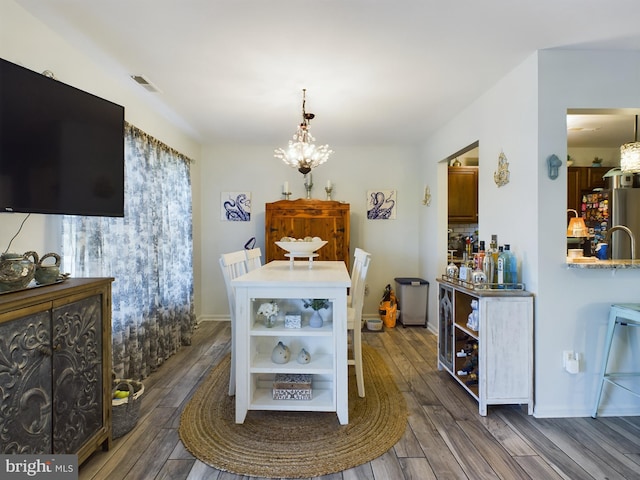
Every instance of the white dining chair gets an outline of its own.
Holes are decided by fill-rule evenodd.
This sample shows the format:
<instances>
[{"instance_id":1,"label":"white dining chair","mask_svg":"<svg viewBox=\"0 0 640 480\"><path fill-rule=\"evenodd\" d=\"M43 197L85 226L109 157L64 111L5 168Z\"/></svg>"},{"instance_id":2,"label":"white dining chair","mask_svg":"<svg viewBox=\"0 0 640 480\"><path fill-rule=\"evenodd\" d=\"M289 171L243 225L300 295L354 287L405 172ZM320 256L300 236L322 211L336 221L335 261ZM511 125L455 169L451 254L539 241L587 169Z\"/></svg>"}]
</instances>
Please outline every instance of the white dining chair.
<instances>
[{"instance_id":1,"label":"white dining chair","mask_svg":"<svg viewBox=\"0 0 640 480\"><path fill-rule=\"evenodd\" d=\"M219 261L222 271L225 283L229 305L231 324L231 362L229 386L229 396L235 395L235 326L236 320L235 290L231 284L231 280L244 274L247 273L247 262L245 250L242 250L234 252L228 253L221 255Z\"/></svg>"},{"instance_id":2,"label":"white dining chair","mask_svg":"<svg viewBox=\"0 0 640 480\"><path fill-rule=\"evenodd\" d=\"M350 307L351 305L351 293L355 290L357 283L359 280L361 266L365 262L365 258L370 255L369 253L357 247L356 246L354 253L354 261L351 272L351 286L349 292L347 296L347 306Z\"/></svg>"},{"instance_id":3,"label":"white dining chair","mask_svg":"<svg viewBox=\"0 0 640 480\"><path fill-rule=\"evenodd\" d=\"M352 271L351 304L347 310L347 329L351 342L351 355L348 359L348 365L353 365L355 369L358 394L361 398L365 396L365 392L362 363L362 346L361 342L362 332L362 324L361 320L364 301L365 283L371 258L371 254L357 247L354 256L354 263ZM352 274L355 270L356 274Z\"/></svg>"},{"instance_id":4,"label":"white dining chair","mask_svg":"<svg viewBox=\"0 0 640 480\"><path fill-rule=\"evenodd\" d=\"M245 249L247 269L249 271L253 270L262 266L261 259L261 249L258 247L250 249Z\"/></svg>"}]
</instances>

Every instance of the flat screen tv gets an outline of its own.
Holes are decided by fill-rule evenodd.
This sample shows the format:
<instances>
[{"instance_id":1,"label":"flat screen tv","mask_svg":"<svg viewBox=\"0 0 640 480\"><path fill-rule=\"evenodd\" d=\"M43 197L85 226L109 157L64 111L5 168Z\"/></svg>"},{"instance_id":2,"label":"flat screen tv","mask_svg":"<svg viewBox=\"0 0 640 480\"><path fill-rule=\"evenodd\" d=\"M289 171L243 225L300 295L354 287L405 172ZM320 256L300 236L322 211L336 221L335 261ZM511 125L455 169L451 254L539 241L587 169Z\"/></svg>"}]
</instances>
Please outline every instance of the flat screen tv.
<instances>
[{"instance_id":1,"label":"flat screen tv","mask_svg":"<svg viewBox=\"0 0 640 480\"><path fill-rule=\"evenodd\" d=\"M18 212L118 217L124 215L124 107L0 58L0 212Z\"/></svg>"}]
</instances>

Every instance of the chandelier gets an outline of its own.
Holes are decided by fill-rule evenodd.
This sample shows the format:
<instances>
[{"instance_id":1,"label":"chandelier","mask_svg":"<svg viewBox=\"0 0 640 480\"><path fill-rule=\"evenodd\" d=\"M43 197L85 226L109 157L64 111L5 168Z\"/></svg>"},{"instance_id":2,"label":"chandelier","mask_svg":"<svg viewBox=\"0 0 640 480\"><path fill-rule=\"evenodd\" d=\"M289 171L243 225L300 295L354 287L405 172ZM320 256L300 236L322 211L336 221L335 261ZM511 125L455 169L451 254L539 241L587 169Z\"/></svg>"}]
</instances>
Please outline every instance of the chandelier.
<instances>
[{"instance_id":1,"label":"chandelier","mask_svg":"<svg viewBox=\"0 0 640 480\"><path fill-rule=\"evenodd\" d=\"M637 139L638 117L637 114L635 117L634 142L624 144L620 147L621 153L621 171L624 173L635 173L640 172L640 143Z\"/></svg>"},{"instance_id":2,"label":"chandelier","mask_svg":"<svg viewBox=\"0 0 640 480\"><path fill-rule=\"evenodd\" d=\"M287 164L294 168L297 168L299 172L305 175L318 166L326 162L328 158L333 151L329 149L328 145L317 146L313 143L315 139L311 134L309 130L309 122L316 116L311 113L306 113L305 109L306 95L306 89L303 89L302 116L302 122L298 127L296 132L293 136L293 140L290 140L287 149L281 148L275 150L274 156L281 159Z\"/></svg>"}]
</instances>

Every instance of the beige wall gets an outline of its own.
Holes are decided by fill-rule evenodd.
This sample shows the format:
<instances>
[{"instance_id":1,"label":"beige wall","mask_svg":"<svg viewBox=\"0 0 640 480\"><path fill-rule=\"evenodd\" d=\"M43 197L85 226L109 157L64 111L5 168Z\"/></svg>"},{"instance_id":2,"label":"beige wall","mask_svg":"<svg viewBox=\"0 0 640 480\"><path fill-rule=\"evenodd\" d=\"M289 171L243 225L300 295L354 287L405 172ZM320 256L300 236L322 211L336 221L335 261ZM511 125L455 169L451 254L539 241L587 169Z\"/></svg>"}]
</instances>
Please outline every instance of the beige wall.
<instances>
[{"instance_id":1,"label":"beige wall","mask_svg":"<svg viewBox=\"0 0 640 480\"><path fill-rule=\"evenodd\" d=\"M412 148L395 146L343 146L331 144L335 152L326 163L313 171L313 198L324 199L326 195L324 188L328 179L334 184L333 199L349 203L351 214L351 252L356 246L373 253L368 275L369 294L365 300L364 315L377 315L378 304L387 283L394 285L394 277L418 275L417 253L419 249L418 222L421 210L425 179L418 175L418 151ZM228 316L228 307L218 260L220 253L241 249L246 241L255 236L264 253L264 203L280 200L283 183L288 180L293 199L305 197L304 180L301 174L273 156L273 145L256 146L227 145L204 148L200 171L202 186L200 200L202 207L201 217L203 254L202 259L203 318L219 318ZM366 220L366 194L368 189L397 189L397 218L393 220ZM220 220L220 204L221 192L251 191L252 213L251 222L228 222Z\"/></svg>"}]
</instances>

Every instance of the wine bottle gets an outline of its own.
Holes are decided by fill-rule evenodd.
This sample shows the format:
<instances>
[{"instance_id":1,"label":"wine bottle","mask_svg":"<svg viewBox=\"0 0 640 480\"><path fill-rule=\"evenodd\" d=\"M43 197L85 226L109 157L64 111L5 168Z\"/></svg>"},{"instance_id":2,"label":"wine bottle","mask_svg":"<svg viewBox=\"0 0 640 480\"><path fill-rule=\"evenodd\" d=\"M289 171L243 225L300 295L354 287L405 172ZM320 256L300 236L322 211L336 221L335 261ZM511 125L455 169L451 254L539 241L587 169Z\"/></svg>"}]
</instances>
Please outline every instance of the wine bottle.
<instances>
[{"instance_id":1,"label":"wine bottle","mask_svg":"<svg viewBox=\"0 0 640 480\"><path fill-rule=\"evenodd\" d=\"M493 234L491 239L489 252L493 258L494 269L494 273L491 282L493 283L497 283L497 265L499 253L497 235Z\"/></svg>"},{"instance_id":2,"label":"wine bottle","mask_svg":"<svg viewBox=\"0 0 640 480\"><path fill-rule=\"evenodd\" d=\"M485 274L488 283L495 283L494 279L495 267L493 256L491 251L491 247L485 254L483 258L482 269Z\"/></svg>"}]
</instances>

